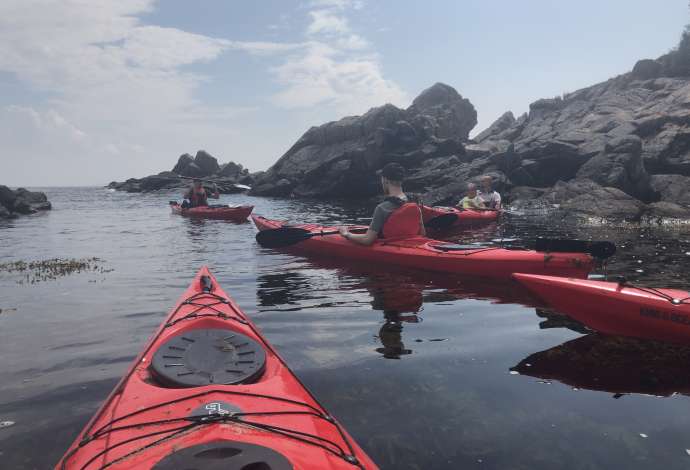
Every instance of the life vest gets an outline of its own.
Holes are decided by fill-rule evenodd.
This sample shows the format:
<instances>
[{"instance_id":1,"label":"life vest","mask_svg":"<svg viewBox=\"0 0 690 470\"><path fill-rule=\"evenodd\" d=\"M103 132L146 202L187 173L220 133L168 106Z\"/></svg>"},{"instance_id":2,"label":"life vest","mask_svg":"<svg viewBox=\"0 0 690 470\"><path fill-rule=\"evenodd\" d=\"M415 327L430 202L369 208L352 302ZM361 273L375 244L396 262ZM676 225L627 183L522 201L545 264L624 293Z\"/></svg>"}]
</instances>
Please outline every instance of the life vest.
<instances>
[{"instance_id":1,"label":"life vest","mask_svg":"<svg viewBox=\"0 0 690 470\"><path fill-rule=\"evenodd\" d=\"M416 203L405 203L390 214L383 226L382 233L384 238L401 238L414 237L420 235L421 211L419 207Z\"/></svg>"},{"instance_id":2,"label":"life vest","mask_svg":"<svg viewBox=\"0 0 690 470\"><path fill-rule=\"evenodd\" d=\"M207 200L207 195L205 190L203 189L198 193L193 187L190 192L190 202L192 207L204 206L208 205Z\"/></svg>"}]
</instances>

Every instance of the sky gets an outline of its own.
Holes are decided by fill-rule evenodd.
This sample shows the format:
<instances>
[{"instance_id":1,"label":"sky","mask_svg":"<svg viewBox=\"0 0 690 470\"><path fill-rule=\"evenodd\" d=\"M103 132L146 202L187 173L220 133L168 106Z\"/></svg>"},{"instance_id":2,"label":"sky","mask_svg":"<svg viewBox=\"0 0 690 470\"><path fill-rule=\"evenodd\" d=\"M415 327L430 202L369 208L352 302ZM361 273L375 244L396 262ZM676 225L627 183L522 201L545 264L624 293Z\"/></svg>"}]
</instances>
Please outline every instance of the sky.
<instances>
[{"instance_id":1,"label":"sky","mask_svg":"<svg viewBox=\"0 0 690 470\"><path fill-rule=\"evenodd\" d=\"M253 171L268 169L308 128L389 103L406 108L421 91L437 82L447 83L472 102L479 113L475 135L508 109L519 115L536 99L561 95L629 71L638 59L659 57L676 45L684 25L690 22L687 0L580 0L573 2L546 0L197 0L0 0L0 184L15 186L99 185L171 169L180 155L204 149L223 162L236 161Z\"/></svg>"}]
</instances>

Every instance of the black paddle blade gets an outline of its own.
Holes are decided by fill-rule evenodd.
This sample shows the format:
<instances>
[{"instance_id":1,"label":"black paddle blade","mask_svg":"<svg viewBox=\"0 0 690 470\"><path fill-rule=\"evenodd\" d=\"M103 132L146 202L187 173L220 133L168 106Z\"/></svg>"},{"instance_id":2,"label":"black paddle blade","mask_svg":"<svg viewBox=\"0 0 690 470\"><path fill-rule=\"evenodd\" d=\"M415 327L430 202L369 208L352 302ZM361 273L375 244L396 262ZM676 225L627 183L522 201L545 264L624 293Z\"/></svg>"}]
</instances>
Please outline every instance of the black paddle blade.
<instances>
[{"instance_id":1,"label":"black paddle blade","mask_svg":"<svg viewBox=\"0 0 690 470\"><path fill-rule=\"evenodd\" d=\"M425 223L425 227L430 229L437 230L443 230L452 227L454 223L458 220L457 214L453 213L447 213L432 218Z\"/></svg>"},{"instance_id":2,"label":"black paddle blade","mask_svg":"<svg viewBox=\"0 0 690 470\"><path fill-rule=\"evenodd\" d=\"M272 229L261 231L256 234L256 240L261 246L269 248L277 248L290 246L312 237L312 233L305 229L294 227L280 227L282 228Z\"/></svg>"},{"instance_id":3,"label":"black paddle blade","mask_svg":"<svg viewBox=\"0 0 690 470\"><path fill-rule=\"evenodd\" d=\"M609 257L616 253L616 248L613 243L606 241L591 241L563 239L537 238L535 250L545 252L576 252L587 253L597 258L604 259Z\"/></svg>"}]
</instances>

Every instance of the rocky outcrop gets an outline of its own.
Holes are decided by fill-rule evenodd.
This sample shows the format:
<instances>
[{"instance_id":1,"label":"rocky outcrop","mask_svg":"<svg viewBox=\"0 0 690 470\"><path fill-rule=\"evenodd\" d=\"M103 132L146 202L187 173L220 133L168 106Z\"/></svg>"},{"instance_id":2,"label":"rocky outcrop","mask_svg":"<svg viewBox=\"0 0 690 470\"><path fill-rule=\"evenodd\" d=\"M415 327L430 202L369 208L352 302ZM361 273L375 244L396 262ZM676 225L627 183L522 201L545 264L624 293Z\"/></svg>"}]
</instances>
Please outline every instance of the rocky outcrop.
<instances>
[{"instance_id":1,"label":"rocky outcrop","mask_svg":"<svg viewBox=\"0 0 690 470\"><path fill-rule=\"evenodd\" d=\"M508 111L470 141L467 136L476 123L476 112L471 103L449 86L438 83L421 93L406 110L387 104L363 114L309 129L271 168L256 179L252 194L296 197L367 198L379 193L379 182L374 171L393 160L407 167L406 189L420 193L427 204L452 204L462 196L468 183L475 182L485 173L493 176L498 190L519 206L549 208L571 215L641 220L645 217L680 217L690 205L690 32L686 32L676 50L657 59L644 59L633 65L632 71L598 84L561 96L539 100L531 104L528 112L517 118Z\"/></svg>"},{"instance_id":2,"label":"rocky outcrop","mask_svg":"<svg viewBox=\"0 0 690 470\"><path fill-rule=\"evenodd\" d=\"M131 178L123 182L111 182L107 187L113 189L132 193L165 190L180 189L190 186L190 178L202 178L214 181L222 194L242 192L247 189L241 186L251 185L254 177L242 165L231 162L222 165L218 163L217 159L204 150L199 150L194 157L186 153L180 156L172 171L166 171L139 179Z\"/></svg>"},{"instance_id":3,"label":"rocky outcrop","mask_svg":"<svg viewBox=\"0 0 690 470\"><path fill-rule=\"evenodd\" d=\"M50 210L52 207L44 192L35 192L29 191L24 188L19 188L14 191L6 186L0 185L0 219L5 218L14 218L20 215L32 214L41 211Z\"/></svg>"},{"instance_id":4,"label":"rocky outcrop","mask_svg":"<svg viewBox=\"0 0 690 470\"><path fill-rule=\"evenodd\" d=\"M396 161L411 169L418 167L429 160L454 157L461 158L466 154L462 143L476 124L476 112L472 104L450 86L438 83L420 94L406 111L389 104L370 110L362 116L348 117L310 129L266 172L255 182L252 193L257 195L311 197L368 197L379 193L379 184L375 171L388 162Z\"/></svg>"}]
</instances>

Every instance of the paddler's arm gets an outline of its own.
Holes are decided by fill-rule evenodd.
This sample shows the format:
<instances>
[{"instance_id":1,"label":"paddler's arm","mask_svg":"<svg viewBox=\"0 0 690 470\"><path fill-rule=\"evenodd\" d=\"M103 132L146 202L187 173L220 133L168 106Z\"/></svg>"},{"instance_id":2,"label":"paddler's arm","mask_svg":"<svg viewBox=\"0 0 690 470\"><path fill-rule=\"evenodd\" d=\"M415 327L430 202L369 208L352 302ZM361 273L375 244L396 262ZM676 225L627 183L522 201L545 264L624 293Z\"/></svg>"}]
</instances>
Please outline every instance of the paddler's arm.
<instances>
[{"instance_id":1,"label":"paddler's arm","mask_svg":"<svg viewBox=\"0 0 690 470\"><path fill-rule=\"evenodd\" d=\"M346 227L341 227L339 231L342 237L350 241L361 245L368 246L372 245L378 237L378 232L368 229L366 233L362 234L354 234L349 232Z\"/></svg>"},{"instance_id":2,"label":"paddler's arm","mask_svg":"<svg viewBox=\"0 0 690 470\"><path fill-rule=\"evenodd\" d=\"M217 186L214 182L213 187L213 192L208 196L215 199L219 199L219 191Z\"/></svg>"}]
</instances>

